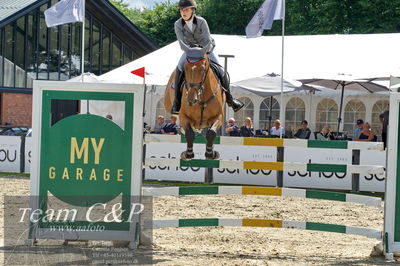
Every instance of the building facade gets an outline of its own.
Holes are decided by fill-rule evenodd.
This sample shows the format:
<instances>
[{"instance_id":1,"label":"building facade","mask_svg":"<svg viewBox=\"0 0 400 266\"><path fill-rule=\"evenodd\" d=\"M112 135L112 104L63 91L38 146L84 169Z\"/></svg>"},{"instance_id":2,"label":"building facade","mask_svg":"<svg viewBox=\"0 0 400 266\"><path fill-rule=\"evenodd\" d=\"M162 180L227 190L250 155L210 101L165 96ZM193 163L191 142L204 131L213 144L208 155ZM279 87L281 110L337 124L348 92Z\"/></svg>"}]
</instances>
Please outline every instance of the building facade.
<instances>
[{"instance_id":1,"label":"building facade","mask_svg":"<svg viewBox=\"0 0 400 266\"><path fill-rule=\"evenodd\" d=\"M136 27L107 0L86 0L84 44L84 70L81 69L82 51L82 23L71 23L49 28L46 27L44 11L59 1L57 0L6 0L0 9L0 125L31 125L32 95L32 88L33 80L66 80L80 75L83 71L100 75L147 54L155 50L157 46ZM75 101L55 103L56 116L65 116L76 112L79 107L79 103Z\"/></svg>"},{"instance_id":2,"label":"building facade","mask_svg":"<svg viewBox=\"0 0 400 266\"><path fill-rule=\"evenodd\" d=\"M308 92L297 92L284 94L282 103L279 95L265 98L252 93L237 93L232 89L234 97L242 101L246 105L235 114L231 108L227 108L227 112L225 116L226 121L231 117L235 118L237 125L242 126L246 117L250 117L253 121L253 125L256 130L264 131L270 129L275 119L280 119L286 130L288 136L291 137L301 125L301 120L307 120L310 128L312 132L319 132L325 126L329 126L333 131L337 131L340 101L340 93L331 93L327 94L321 93L311 94ZM346 96L343 102L340 131L352 138L355 129L357 120L361 119L370 124L374 132L378 135L378 139L380 139L382 124L379 119L379 115L389 109L389 93L381 93L379 94L363 94ZM159 114L165 116L168 122L171 114L164 111L164 102L163 87L154 89L155 93L147 95L146 104L146 112L145 121L153 127ZM283 114L280 116L280 109L281 103L283 106Z\"/></svg>"}]
</instances>

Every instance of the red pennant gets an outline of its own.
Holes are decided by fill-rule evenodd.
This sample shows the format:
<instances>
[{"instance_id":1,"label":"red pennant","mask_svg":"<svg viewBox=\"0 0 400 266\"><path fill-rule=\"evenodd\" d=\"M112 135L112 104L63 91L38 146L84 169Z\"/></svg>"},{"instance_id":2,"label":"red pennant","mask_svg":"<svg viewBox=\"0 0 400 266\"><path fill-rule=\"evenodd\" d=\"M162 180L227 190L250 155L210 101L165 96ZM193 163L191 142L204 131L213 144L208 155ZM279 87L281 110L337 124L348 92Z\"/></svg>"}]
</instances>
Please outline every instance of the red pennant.
<instances>
[{"instance_id":1,"label":"red pennant","mask_svg":"<svg viewBox=\"0 0 400 266\"><path fill-rule=\"evenodd\" d=\"M145 77L145 67L144 67L131 71L132 74L139 76L143 78Z\"/></svg>"}]
</instances>

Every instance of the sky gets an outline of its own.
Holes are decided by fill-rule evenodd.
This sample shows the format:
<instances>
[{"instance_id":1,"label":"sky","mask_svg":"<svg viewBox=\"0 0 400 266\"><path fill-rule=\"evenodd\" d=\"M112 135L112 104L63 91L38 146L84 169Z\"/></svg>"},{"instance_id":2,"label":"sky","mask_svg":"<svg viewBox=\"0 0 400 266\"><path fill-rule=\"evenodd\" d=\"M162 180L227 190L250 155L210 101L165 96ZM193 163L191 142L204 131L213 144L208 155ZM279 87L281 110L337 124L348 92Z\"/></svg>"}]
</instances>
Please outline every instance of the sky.
<instances>
[{"instance_id":1,"label":"sky","mask_svg":"<svg viewBox=\"0 0 400 266\"><path fill-rule=\"evenodd\" d=\"M169 0L124 0L124 2L130 5L130 7L134 8L138 8L140 9L145 7L149 8L153 6L155 3L159 3L164 2Z\"/></svg>"}]
</instances>

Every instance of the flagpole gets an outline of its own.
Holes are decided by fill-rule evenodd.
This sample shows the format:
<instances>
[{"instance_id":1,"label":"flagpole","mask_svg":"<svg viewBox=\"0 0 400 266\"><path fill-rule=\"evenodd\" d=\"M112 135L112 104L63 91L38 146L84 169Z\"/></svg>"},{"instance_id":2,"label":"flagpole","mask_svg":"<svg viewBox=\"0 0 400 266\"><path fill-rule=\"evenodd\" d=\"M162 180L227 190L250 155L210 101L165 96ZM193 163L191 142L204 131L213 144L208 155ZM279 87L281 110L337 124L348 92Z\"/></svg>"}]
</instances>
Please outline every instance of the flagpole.
<instances>
[{"instance_id":1,"label":"flagpole","mask_svg":"<svg viewBox=\"0 0 400 266\"><path fill-rule=\"evenodd\" d=\"M84 72L84 52L85 46L84 48L85 42L85 0L83 2L83 13L82 30L82 45L81 56L82 54L81 61L81 73L83 76ZM83 77L82 80L83 82Z\"/></svg>"},{"instance_id":2,"label":"flagpole","mask_svg":"<svg viewBox=\"0 0 400 266\"><path fill-rule=\"evenodd\" d=\"M81 61L81 73L82 77L81 81L84 82L84 63L85 57L84 53L85 47L84 48L85 42L85 19L86 15L85 2L87 1L83 0L83 13L82 30L82 41L81 56L82 54ZM89 114L89 100L87 100L87 114Z\"/></svg>"},{"instance_id":3,"label":"flagpole","mask_svg":"<svg viewBox=\"0 0 400 266\"><path fill-rule=\"evenodd\" d=\"M284 45L285 25L285 0L282 0L282 12L283 16L282 21L282 36L281 59L281 85L280 110L280 114L281 120L284 116L283 115L284 108L283 110L283 96L284 76ZM286 116L283 125L281 125L281 128L285 128L286 120ZM280 132L280 138L282 138L282 129Z\"/></svg>"}]
</instances>

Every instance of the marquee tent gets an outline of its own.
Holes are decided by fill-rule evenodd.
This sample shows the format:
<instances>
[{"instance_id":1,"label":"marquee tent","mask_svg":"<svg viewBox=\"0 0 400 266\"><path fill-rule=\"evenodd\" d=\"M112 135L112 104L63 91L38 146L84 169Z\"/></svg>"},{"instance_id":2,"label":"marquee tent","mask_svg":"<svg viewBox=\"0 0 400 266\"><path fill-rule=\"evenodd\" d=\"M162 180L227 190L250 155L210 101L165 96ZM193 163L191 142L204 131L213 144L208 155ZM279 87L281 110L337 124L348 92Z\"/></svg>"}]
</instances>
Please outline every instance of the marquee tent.
<instances>
[{"instance_id":1,"label":"marquee tent","mask_svg":"<svg viewBox=\"0 0 400 266\"><path fill-rule=\"evenodd\" d=\"M316 35L296 36L285 36L285 45L284 77L292 80L320 76L329 76L346 73L365 78L382 77L400 74L400 54L397 49L400 42L400 34L394 33L392 34ZM215 54L234 55L236 57L228 59L228 69L232 83L243 80L262 76L268 73L281 73L281 36L269 36L249 39L243 36L229 35L212 35L216 42ZM132 83L141 84L144 80L131 74L132 70L142 67L146 67L146 83L150 85L166 85L169 77L176 65L182 53L177 42L174 42L132 62L100 76L103 81L116 81L124 83Z\"/></svg>"}]
</instances>

